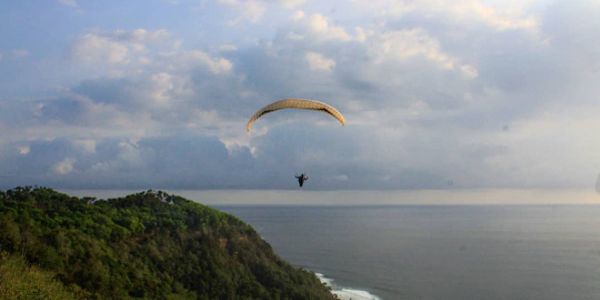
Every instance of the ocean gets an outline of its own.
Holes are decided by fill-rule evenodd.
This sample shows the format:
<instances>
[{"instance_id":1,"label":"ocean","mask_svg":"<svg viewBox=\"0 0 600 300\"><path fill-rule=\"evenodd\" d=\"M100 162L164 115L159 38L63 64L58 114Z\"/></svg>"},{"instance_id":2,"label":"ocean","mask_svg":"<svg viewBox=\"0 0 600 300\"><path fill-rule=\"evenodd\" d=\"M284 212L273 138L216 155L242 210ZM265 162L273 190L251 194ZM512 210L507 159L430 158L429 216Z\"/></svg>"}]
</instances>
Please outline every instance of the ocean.
<instances>
[{"instance_id":1,"label":"ocean","mask_svg":"<svg viewBox=\"0 0 600 300\"><path fill-rule=\"evenodd\" d=\"M320 273L345 299L495 299L600 299L600 205L391 205L369 206L336 206L212 205L219 209L232 214L254 226L265 240L269 242L278 254L293 264Z\"/></svg>"}]
</instances>

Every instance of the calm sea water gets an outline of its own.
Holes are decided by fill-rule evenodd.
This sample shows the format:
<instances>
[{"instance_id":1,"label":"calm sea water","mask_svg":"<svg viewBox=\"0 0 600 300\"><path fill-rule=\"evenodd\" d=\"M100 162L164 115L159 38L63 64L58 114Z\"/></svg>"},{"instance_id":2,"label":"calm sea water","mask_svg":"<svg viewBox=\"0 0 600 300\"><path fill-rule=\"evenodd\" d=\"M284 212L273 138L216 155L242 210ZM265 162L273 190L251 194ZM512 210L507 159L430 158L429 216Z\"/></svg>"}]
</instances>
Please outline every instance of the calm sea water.
<instances>
[{"instance_id":1,"label":"calm sea water","mask_svg":"<svg viewBox=\"0 0 600 300\"><path fill-rule=\"evenodd\" d=\"M254 226L282 257L294 264L324 274L340 286L366 290L383 299L594 299L600 299L600 206L589 205L569 206L516 205L512 206L484 205L428 206L400 205L367 207L227 206L215 206L222 210L235 215Z\"/></svg>"}]
</instances>

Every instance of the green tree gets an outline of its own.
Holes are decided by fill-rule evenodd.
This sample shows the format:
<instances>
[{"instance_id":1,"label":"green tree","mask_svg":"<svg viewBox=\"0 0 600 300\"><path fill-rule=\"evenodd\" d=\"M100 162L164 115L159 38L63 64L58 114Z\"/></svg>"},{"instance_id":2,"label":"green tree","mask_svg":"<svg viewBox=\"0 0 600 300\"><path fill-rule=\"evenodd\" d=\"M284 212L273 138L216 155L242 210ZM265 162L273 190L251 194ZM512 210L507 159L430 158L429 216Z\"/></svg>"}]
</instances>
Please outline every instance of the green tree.
<instances>
[{"instance_id":1,"label":"green tree","mask_svg":"<svg viewBox=\"0 0 600 300\"><path fill-rule=\"evenodd\" d=\"M279 258L268 244L248 225L234 217L203 205L163 192L149 191L109 200L81 199L56 192L50 189L25 187L0 192L0 249L34 266L24 268L31 271L22 274L44 273L45 287L75 287L89 298L216 299L334 299L329 290L311 273L292 266ZM13 292L5 287L7 295Z\"/></svg>"}]
</instances>

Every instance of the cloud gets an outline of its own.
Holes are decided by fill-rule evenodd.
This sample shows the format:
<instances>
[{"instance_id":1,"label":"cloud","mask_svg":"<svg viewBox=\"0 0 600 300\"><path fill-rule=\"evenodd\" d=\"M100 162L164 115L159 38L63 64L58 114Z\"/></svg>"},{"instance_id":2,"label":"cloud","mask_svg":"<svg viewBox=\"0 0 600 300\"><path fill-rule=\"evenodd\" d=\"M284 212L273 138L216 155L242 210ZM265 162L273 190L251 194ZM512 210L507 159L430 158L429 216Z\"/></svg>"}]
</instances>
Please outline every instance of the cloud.
<instances>
[{"instance_id":1,"label":"cloud","mask_svg":"<svg viewBox=\"0 0 600 300\"><path fill-rule=\"evenodd\" d=\"M106 37L99 36L95 34L87 34L80 38L74 50L75 57L85 63L97 63L122 64L129 63L128 55L130 50L127 46L115 41L113 41Z\"/></svg>"},{"instance_id":2,"label":"cloud","mask_svg":"<svg viewBox=\"0 0 600 300\"><path fill-rule=\"evenodd\" d=\"M335 61L320 54L315 52L307 52L305 56L306 60L309 65L310 69L314 70L323 71L331 71L335 66Z\"/></svg>"},{"instance_id":3,"label":"cloud","mask_svg":"<svg viewBox=\"0 0 600 300\"><path fill-rule=\"evenodd\" d=\"M103 40L109 44L107 48L91 48L99 51L112 49L112 43L123 46L126 51L119 64L110 64L111 56L91 56L89 60L74 59L70 70L81 68L88 78L60 91L56 95L28 101L0 101L0 126L3 132L3 143L19 142L25 137L31 140L58 138L78 140L81 148L93 151L91 141L108 138L139 137L168 134L184 131L192 131L217 135L230 147L244 139L244 132L235 129L242 127L243 120L228 117L233 113L237 116L242 114L235 105L251 107L247 100L253 94L241 86L242 76L234 73L234 66L231 61L217 54L212 54L200 49L186 49L173 46L177 42L168 33L160 31L136 30L128 31L119 30L107 33L86 33L76 40L73 49L86 45L90 36ZM138 62L135 53L148 57L150 62ZM154 45L164 43L170 45ZM87 144L81 144L85 140Z\"/></svg>"},{"instance_id":4,"label":"cloud","mask_svg":"<svg viewBox=\"0 0 600 300\"><path fill-rule=\"evenodd\" d=\"M247 21L255 23L255 22L259 21L265 12L266 8L266 4L260 0L218 0L219 3L226 6L236 11L240 16L238 19L231 21L232 24L236 24L242 21Z\"/></svg>"},{"instance_id":5,"label":"cloud","mask_svg":"<svg viewBox=\"0 0 600 300\"><path fill-rule=\"evenodd\" d=\"M449 2L430 0L406 1L376 0L362 3L364 2L357 1L353 3L356 7L365 12L371 11L382 15L386 18L417 18L442 21L471 26L482 24L494 30L500 31L513 30L521 30L536 33L538 32L540 24L539 20L533 15L527 13L527 9L535 1L515 1L509 2L503 1L495 3L485 2L478 0L464 0Z\"/></svg>"},{"instance_id":6,"label":"cloud","mask_svg":"<svg viewBox=\"0 0 600 300\"><path fill-rule=\"evenodd\" d=\"M503 182L508 186L543 186L566 187L571 186L590 187L594 177L600 168L600 156L597 152L600 147L600 143L597 139L591 138L600 129L600 125L596 120L600 107L597 103L587 102L594 98L589 92L569 91L569 95L580 99L581 106L552 105L534 113L526 118L515 120L511 123L507 130L494 136L488 137L494 139L496 143L508 145L509 151L489 162L499 174L496 182ZM562 151L546 151L543 149L558 149ZM514 181L509 174L520 179Z\"/></svg>"},{"instance_id":7,"label":"cloud","mask_svg":"<svg viewBox=\"0 0 600 300\"><path fill-rule=\"evenodd\" d=\"M156 72L153 80L157 80L161 75L164 80L171 72L190 70L200 67L205 68L211 72L217 74L228 73L233 67L232 63L223 57L213 56L199 49L181 49L179 41L172 38L170 32L163 30L150 31L145 29L136 29L131 31L123 30L117 30L106 33L87 33L78 38L72 48L72 54L76 61L93 68L94 72L107 74L112 77L125 77L130 76L134 77L138 74L144 74L149 71Z\"/></svg>"},{"instance_id":8,"label":"cloud","mask_svg":"<svg viewBox=\"0 0 600 300\"><path fill-rule=\"evenodd\" d=\"M223 143L216 138L199 135L143 138L137 140L108 138L94 141L94 152L86 148L90 145L89 141L59 139L48 141L40 141L32 142L30 151L26 156L16 153L12 156L0 157L0 169L11 177L2 183L3 188L20 183L21 179L28 178L32 183L60 187L108 188L157 187L203 188L219 185L243 186L248 187L252 186L247 181L253 174L255 166L247 149L242 148L229 152ZM252 183L260 179L251 178Z\"/></svg>"},{"instance_id":9,"label":"cloud","mask_svg":"<svg viewBox=\"0 0 600 300\"><path fill-rule=\"evenodd\" d=\"M376 65L390 59L405 60L410 59L416 56L420 56L434 63L444 69L457 69L470 78L477 77L477 71L475 67L470 65L461 64L457 58L452 57L441 50L438 41L430 36L422 29L416 28L412 29L391 31L380 34L375 34L369 40L369 49L370 55L374 58Z\"/></svg>"},{"instance_id":10,"label":"cloud","mask_svg":"<svg viewBox=\"0 0 600 300\"><path fill-rule=\"evenodd\" d=\"M59 3L63 5L75 8L79 7L79 6L76 0L58 0Z\"/></svg>"},{"instance_id":11,"label":"cloud","mask_svg":"<svg viewBox=\"0 0 600 300\"><path fill-rule=\"evenodd\" d=\"M263 19L263 16L270 11L275 11L280 10L282 6L287 9L293 9L303 5L306 0L278 0L274 1L266 0L218 0L217 2L222 5L227 7L236 13L237 17L227 22L230 25L237 25L243 22L257 23Z\"/></svg>"},{"instance_id":12,"label":"cloud","mask_svg":"<svg viewBox=\"0 0 600 300\"><path fill-rule=\"evenodd\" d=\"M193 50L189 51L186 51L182 53L179 53L180 57L178 60L183 64L187 64L196 65L200 64L206 66L212 72L216 74L220 74L230 72L233 66L232 63L228 60L224 58L220 57L215 58L210 56L206 53L200 50Z\"/></svg>"},{"instance_id":13,"label":"cloud","mask_svg":"<svg viewBox=\"0 0 600 300\"><path fill-rule=\"evenodd\" d=\"M454 6L433 1L400 2L370 1L368 7L359 1L333 12L311 2L303 4L302 11L275 11L281 2L261 2L265 9L243 41L233 38L227 26L210 28L224 30L218 42L203 44L176 30L87 30L74 40L67 74L55 74L74 79L48 96L23 99L4 96L0 101L0 172L11 176L3 185L43 184L52 186L122 188L142 187L191 188L294 188L293 174L304 171L310 175L309 189L449 188L494 187L591 187L600 169L599 146L591 137L597 130L598 56L597 6L588 3L568 4L554 3L538 10L530 3L512 3L460 1ZM281 111L261 119L250 136L243 131L245 121L256 109L276 99L293 96L319 99L335 105L346 117L349 125L343 128L324 114L301 111ZM247 5L239 0L231 5Z\"/></svg>"},{"instance_id":14,"label":"cloud","mask_svg":"<svg viewBox=\"0 0 600 300\"><path fill-rule=\"evenodd\" d=\"M53 169L56 174L61 175L66 175L70 173L74 170L74 166L75 160L71 158L66 158L56 164L55 164Z\"/></svg>"},{"instance_id":15,"label":"cloud","mask_svg":"<svg viewBox=\"0 0 600 300\"><path fill-rule=\"evenodd\" d=\"M302 5L307 1L303 0L279 0L279 1L284 7L289 8L295 8Z\"/></svg>"},{"instance_id":16,"label":"cloud","mask_svg":"<svg viewBox=\"0 0 600 300\"><path fill-rule=\"evenodd\" d=\"M310 16L306 21L311 31L316 34L316 36L326 39L345 41L351 41L351 36L341 27L330 24L329 20L324 16L320 14L314 14Z\"/></svg>"},{"instance_id":17,"label":"cloud","mask_svg":"<svg viewBox=\"0 0 600 300\"><path fill-rule=\"evenodd\" d=\"M292 14L291 19L294 21L298 21L304 18L305 17L305 13L303 11L299 10L297 11L296 11Z\"/></svg>"},{"instance_id":18,"label":"cloud","mask_svg":"<svg viewBox=\"0 0 600 300\"><path fill-rule=\"evenodd\" d=\"M176 47L177 43L169 40L169 32L165 30L150 31L143 29L137 29L132 31L118 30L108 33L103 33L91 32L79 37L73 46L72 53L75 59L83 63L94 65L124 65L135 64L142 65L148 62L147 54L150 50L148 48L155 45L169 49Z\"/></svg>"},{"instance_id":19,"label":"cloud","mask_svg":"<svg viewBox=\"0 0 600 300\"><path fill-rule=\"evenodd\" d=\"M428 1L425 4L429 10L438 11L449 16L454 20L467 20L471 19L475 21L480 22L500 31L517 29L535 32L538 29L539 23L536 18L524 14L520 9L516 8L512 11L508 10L501 10L485 4L480 1L474 0L469 0L465 1L459 1L452 4L448 3Z\"/></svg>"}]
</instances>

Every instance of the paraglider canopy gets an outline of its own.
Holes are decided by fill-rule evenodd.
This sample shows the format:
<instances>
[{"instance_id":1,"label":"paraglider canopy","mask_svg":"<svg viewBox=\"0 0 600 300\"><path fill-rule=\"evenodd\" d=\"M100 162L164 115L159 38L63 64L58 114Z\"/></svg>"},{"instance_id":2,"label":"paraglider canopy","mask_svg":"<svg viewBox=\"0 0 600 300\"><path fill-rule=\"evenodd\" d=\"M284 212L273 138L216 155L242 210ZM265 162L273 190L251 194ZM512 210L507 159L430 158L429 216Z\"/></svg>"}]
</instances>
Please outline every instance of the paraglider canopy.
<instances>
[{"instance_id":1,"label":"paraglider canopy","mask_svg":"<svg viewBox=\"0 0 600 300\"><path fill-rule=\"evenodd\" d=\"M246 130L248 133L251 129L255 121L265 114L275 111L283 109L300 109L320 111L324 112L328 114L339 121L343 125L345 125L345 118L337 109L330 105L320 101L314 100L294 98L287 98L272 103L262 108L255 112L253 116L248 121L246 126Z\"/></svg>"}]
</instances>

